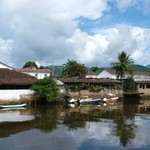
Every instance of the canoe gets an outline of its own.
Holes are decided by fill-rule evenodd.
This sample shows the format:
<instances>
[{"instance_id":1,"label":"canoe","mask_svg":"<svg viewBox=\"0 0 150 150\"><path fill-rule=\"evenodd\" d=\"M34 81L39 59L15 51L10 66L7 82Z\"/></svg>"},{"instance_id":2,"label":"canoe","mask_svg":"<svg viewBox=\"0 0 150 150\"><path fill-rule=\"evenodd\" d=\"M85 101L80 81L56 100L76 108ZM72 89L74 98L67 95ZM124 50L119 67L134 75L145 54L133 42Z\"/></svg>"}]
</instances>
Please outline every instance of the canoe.
<instances>
[{"instance_id":1,"label":"canoe","mask_svg":"<svg viewBox=\"0 0 150 150\"><path fill-rule=\"evenodd\" d=\"M13 105L0 105L0 108L13 108L24 107L28 105L25 103L21 104L17 104Z\"/></svg>"}]
</instances>

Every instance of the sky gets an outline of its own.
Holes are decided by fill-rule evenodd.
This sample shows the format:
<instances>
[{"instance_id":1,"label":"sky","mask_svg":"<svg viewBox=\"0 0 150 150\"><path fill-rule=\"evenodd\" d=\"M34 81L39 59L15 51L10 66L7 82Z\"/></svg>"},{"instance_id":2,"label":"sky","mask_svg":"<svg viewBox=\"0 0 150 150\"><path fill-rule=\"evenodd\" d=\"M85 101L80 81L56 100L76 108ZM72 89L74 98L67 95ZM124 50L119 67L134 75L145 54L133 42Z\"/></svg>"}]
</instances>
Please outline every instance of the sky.
<instances>
[{"instance_id":1,"label":"sky","mask_svg":"<svg viewBox=\"0 0 150 150\"><path fill-rule=\"evenodd\" d=\"M13 67L19 68L29 61L35 61L38 66L43 65L47 66L52 65L62 65L68 62L68 60L74 60L87 66L92 67L90 66L106 67L110 66L112 62L116 62L117 60L118 54L124 51L134 60L135 64L145 65L150 64L150 0L58 0L60 1L52 0L0 0L0 62L2 62Z\"/></svg>"}]
</instances>

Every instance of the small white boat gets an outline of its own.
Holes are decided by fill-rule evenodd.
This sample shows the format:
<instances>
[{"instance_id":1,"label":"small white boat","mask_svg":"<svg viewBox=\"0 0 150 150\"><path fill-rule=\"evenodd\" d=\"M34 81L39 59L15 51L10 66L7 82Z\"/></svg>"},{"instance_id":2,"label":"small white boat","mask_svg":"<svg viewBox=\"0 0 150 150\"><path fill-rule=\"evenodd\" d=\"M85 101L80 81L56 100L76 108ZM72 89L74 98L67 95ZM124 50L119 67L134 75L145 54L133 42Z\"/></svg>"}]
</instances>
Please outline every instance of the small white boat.
<instances>
[{"instance_id":1,"label":"small white boat","mask_svg":"<svg viewBox=\"0 0 150 150\"><path fill-rule=\"evenodd\" d=\"M75 103L79 100L73 98L69 100L69 103Z\"/></svg>"},{"instance_id":2,"label":"small white boat","mask_svg":"<svg viewBox=\"0 0 150 150\"><path fill-rule=\"evenodd\" d=\"M15 108L24 107L28 105L25 103L21 104L17 104L11 105L0 105L0 108Z\"/></svg>"},{"instance_id":3,"label":"small white boat","mask_svg":"<svg viewBox=\"0 0 150 150\"><path fill-rule=\"evenodd\" d=\"M118 97L114 94L110 93L109 92L108 97L110 97L110 99L115 100L116 100L120 97Z\"/></svg>"},{"instance_id":4,"label":"small white boat","mask_svg":"<svg viewBox=\"0 0 150 150\"><path fill-rule=\"evenodd\" d=\"M88 103L93 99L88 97L89 96L82 96L79 100L80 103L83 103L86 104Z\"/></svg>"}]
</instances>

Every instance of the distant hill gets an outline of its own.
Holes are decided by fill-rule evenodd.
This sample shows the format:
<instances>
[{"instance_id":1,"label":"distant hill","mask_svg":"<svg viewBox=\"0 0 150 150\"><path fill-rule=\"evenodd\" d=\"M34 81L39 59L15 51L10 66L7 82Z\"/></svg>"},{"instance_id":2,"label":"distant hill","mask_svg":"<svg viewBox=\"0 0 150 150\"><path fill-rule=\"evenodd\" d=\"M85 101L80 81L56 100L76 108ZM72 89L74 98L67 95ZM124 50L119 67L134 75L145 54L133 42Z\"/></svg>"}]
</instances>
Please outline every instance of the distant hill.
<instances>
[{"instance_id":1,"label":"distant hill","mask_svg":"<svg viewBox=\"0 0 150 150\"><path fill-rule=\"evenodd\" d=\"M48 66L40 66L42 67L40 68L47 69L51 70L52 74L57 76L61 76L62 74L63 66L55 66L52 65ZM147 67L148 66L139 65L137 65L137 64L133 66L133 70L139 72L149 72L150 70L150 68ZM107 69L111 69L111 67L101 67L96 71L99 73L104 70ZM90 69L91 68L87 67L87 71L90 71ZM149 66L150 67L150 64Z\"/></svg>"},{"instance_id":2,"label":"distant hill","mask_svg":"<svg viewBox=\"0 0 150 150\"><path fill-rule=\"evenodd\" d=\"M142 72L146 72L150 71L150 69L148 67L141 65L134 65L133 68L133 70L139 72L137 71Z\"/></svg>"},{"instance_id":3,"label":"distant hill","mask_svg":"<svg viewBox=\"0 0 150 150\"><path fill-rule=\"evenodd\" d=\"M41 68L46 69L52 70L51 71L53 76L54 75L61 76L63 68L63 66L55 66L52 65L48 66L41 66Z\"/></svg>"},{"instance_id":4,"label":"distant hill","mask_svg":"<svg viewBox=\"0 0 150 150\"><path fill-rule=\"evenodd\" d=\"M149 64L144 67L146 67L150 69L150 64Z\"/></svg>"}]
</instances>

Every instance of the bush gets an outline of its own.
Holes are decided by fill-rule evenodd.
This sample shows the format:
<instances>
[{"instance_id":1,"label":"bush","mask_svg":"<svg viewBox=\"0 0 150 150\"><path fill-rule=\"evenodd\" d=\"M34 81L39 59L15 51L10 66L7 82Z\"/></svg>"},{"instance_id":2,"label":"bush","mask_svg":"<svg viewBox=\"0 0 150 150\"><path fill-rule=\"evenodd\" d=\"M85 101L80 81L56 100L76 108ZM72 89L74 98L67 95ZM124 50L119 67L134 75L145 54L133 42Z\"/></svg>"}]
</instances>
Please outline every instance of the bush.
<instances>
[{"instance_id":1,"label":"bush","mask_svg":"<svg viewBox=\"0 0 150 150\"><path fill-rule=\"evenodd\" d=\"M39 94L41 98L43 98L47 100L49 102L54 101L58 94L58 86L54 79L53 79L49 77L45 77L47 78L37 80L30 89L34 91L35 91L35 93Z\"/></svg>"},{"instance_id":2,"label":"bush","mask_svg":"<svg viewBox=\"0 0 150 150\"><path fill-rule=\"evenodd\" d=\"M93 86L89 88L89 91L94 92L99 92L103 89L102 86L95 85L97 86Z\"/></svg>"}]
</instances>

